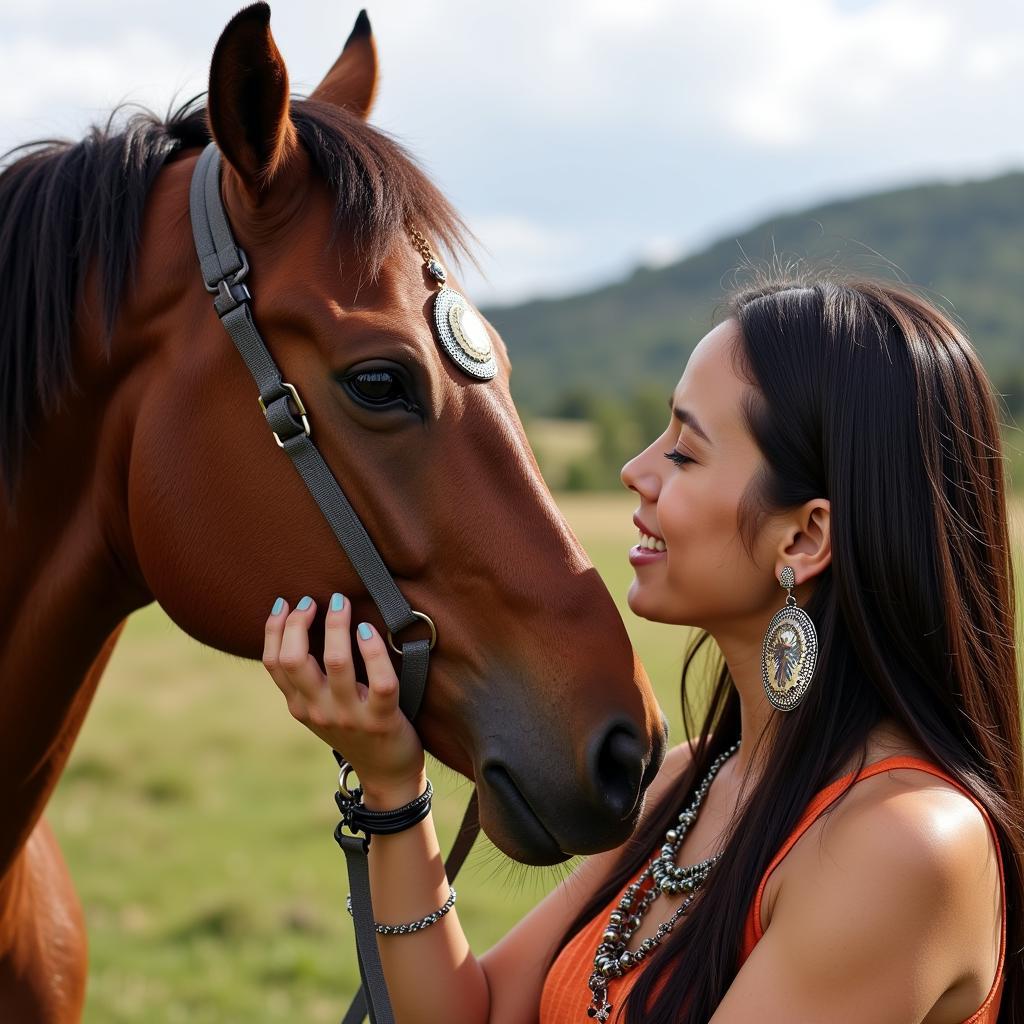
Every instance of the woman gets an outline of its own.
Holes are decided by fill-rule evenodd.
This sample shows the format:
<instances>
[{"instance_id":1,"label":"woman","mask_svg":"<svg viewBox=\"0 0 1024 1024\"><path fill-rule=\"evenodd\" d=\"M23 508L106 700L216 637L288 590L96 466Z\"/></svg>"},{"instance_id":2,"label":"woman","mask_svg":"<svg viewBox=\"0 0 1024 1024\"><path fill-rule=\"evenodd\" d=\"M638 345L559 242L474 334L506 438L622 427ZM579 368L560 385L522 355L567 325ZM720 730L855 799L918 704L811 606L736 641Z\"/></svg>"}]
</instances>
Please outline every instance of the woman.
<instances>
[{"instance_id":1,"label":"woman","mask_svg":"<svg viewBox=\"0 0 1024 1024\"><path fill-rule=\"evenodd\" d=\"M623 483L639 495L629 608L647 619L702 627L683 672L684 689L694 653L710 636L724 659L703 720L687 742L667 756L633 839L619 850L589 858L483 957L471 954L454 909L416 933L382 937L379 945L397 1021L564 1023L587 1020L706 1023L1006 1024L1024 1020L1022 897L1024 842L1021 725L1003 466L993 390L965 334L948 317L908 289L875 281L778 277L732 294L723 320L697 345L672 395L667 430L622 469ZM307 646L316 605L305 597L293 612L280 600L267 622L265 663L297 718L356 765L368 809L396 809L425 790L423 755L414 730L398 710L396 678L382 639L365 623L356 631L369 685L354 678L348 605L336 595L326 615L325 680ZM396 835L375 837L370 852L371 885L378 922L407 922L451 903L430 816Z\"/></svg>"}]
</instances>

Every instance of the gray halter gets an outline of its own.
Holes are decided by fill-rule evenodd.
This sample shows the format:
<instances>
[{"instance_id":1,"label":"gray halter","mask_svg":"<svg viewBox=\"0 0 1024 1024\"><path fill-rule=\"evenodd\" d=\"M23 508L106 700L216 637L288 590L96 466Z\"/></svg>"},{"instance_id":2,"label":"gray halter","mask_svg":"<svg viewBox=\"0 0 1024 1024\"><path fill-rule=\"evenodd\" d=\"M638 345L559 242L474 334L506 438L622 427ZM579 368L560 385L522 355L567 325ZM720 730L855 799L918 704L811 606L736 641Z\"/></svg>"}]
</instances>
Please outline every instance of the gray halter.
<instances>
[{"instance_id":1,"label":"gray halter","mask_svg":"<svg viewBox=\"0 0 1024 1024\"><path fill-rule=\"evenodd\" d=\"M403 596L364 527L310 437L309 420L296 388L284 380L254 323L250 306L251 294L244 280L249 270L247 259L233 237L220 194L220 153L214 141L209 143L198 158L190 184L190 214L194 240L206 290L214 294L213 306L257 384L260 405L278 445L290 457L378 609L388 629L388 641L397 652L391 637L422 619L431 627L431 639L405 641L401 644L400 705L407 718L414 720L424 693L431 650L437 637L431 620L421 612L414 611ZM370 893L367 857L368 839L346 834L335 835L345 854L348 871L360 974L363 983L342 1024L360 1024L368 1011L372 1024L393 1024L394 1019L378 953ZM475 790L445 866L449 881L454 879L479 830ZM289 400L294 402L298 415L291 411Z\"/></svg>"}]
</instances>

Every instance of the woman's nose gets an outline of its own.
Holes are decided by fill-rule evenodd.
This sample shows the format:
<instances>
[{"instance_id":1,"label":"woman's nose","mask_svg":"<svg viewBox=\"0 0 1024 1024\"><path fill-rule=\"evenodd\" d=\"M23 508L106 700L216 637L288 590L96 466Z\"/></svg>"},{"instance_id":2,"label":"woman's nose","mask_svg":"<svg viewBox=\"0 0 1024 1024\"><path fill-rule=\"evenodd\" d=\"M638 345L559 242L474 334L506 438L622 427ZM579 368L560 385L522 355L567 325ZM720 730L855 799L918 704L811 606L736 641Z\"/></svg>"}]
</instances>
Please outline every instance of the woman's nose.
<instances>
[{"instance_id":1,"label":"woman's nose","mask_svg":"<svg viewBox=\"0 0 1024 1024\"><path fill-rule=\"evenodd\" d=\"M645 457L649 454L648 450L637 455L623 466L620 472L620 479L625 487L636 492L642 497L649 501L656 500L660 487L660 478L650 465L646 461Z\"/></svg>"}]
</instances>

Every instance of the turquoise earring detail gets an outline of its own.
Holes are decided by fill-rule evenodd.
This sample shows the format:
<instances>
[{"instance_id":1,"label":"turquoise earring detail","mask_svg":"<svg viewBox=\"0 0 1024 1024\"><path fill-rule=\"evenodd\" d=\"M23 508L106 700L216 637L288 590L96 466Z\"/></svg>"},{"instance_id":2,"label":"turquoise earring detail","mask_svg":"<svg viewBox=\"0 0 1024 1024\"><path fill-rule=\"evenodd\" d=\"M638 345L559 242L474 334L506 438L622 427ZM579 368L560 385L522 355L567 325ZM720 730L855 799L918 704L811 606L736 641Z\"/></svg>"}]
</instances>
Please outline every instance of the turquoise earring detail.
<instances>
[{"instance_id":1,"label":"turquoise earring detail","mask_svg":"<svg viewBox=\"0 0 1024 1024\"><path fill-rule=\"evenodd\" d=\"M818 647L817 635L813 622L804 610L797 606L791 591L796 584L794 569L786 565L779 574L779 584L788 591L785 604L772 618L764 638L762 656L762 678L765 691L772 705L779 710L788 711L796 707L811 685L815 669Z\"/></svg>"}]
</instances>

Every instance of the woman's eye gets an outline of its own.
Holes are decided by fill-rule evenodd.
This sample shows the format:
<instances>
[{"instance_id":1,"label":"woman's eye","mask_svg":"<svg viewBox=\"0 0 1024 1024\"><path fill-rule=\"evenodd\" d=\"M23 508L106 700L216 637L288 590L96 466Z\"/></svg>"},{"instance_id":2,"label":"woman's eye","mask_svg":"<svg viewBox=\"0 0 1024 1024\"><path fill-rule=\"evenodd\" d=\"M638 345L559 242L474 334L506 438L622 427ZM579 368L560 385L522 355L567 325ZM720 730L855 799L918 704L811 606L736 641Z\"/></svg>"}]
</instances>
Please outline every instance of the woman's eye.
<instances>
[{"instance_id":1,"label":"woman's eye","mask_svg":"<svg viewBox=\"0 0 1024 1024\"><path fill-rule=\"evenodd\" d=\"M664 456L678 466L680 466L695 461L677 450L672 450L664 453Z\"/></svg>"}]
</instances>

